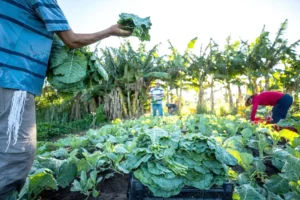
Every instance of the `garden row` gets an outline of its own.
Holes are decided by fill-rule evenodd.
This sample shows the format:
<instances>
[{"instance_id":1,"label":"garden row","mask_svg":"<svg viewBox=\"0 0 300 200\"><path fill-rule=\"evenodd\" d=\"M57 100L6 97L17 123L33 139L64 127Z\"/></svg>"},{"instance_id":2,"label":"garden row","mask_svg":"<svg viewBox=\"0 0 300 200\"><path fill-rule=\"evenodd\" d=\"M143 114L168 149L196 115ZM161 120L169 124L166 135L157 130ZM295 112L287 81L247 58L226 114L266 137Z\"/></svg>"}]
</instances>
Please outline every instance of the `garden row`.
<instances>
[{"instance_id":1,"label":"garden row","mask_svg":"<svg viewBox=\"0 0 300 200\"><path fill-rule=\"evenodd\" d=\"M117 173L126 174L133 173L137 179L150 189L155 196L166 197L178 194L184 186L191 186L201 189L208 189L216 185L220 185L229 181L235 184L234 199L300 199L300 139L298 133L285 129L277 132L272 125L262 125L252 124L238 116L216 117L212 115L194 115L180 118L176 116L160 118L142 117L138 119L122 121L118 119L98 130L90 130L83 136L71 136L53 143L51 142L40 143L37 150L37 156L24 188L19 196L20 199L37 199L43 190L59 190L70 187L70 191L82 193L87 196L97 197L99 193L98 183L111 178ZM291 119L280 123L287 125L292 125L300 131L300 125L299 121Z\"/></svg>"}]
</instances>

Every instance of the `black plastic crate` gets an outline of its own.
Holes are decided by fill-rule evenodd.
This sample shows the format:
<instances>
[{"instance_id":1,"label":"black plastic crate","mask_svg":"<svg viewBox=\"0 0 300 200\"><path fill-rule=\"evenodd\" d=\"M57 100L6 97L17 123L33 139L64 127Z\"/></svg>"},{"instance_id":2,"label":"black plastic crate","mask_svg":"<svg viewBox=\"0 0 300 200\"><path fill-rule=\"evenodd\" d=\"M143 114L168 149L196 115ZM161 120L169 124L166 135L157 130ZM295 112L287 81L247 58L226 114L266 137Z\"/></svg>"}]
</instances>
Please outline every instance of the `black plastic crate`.
<instances>
[{"instance_id":1,"label":"black plastic crate","mask_svg":"<svg viewBox=\"0 0 300 200\"><path fill-rule=\"evenodd\" d=\"M182 190L178 195L167 198L154 197L150 190L139 181L132 176L130 176L129 181L127 197L128 197L128 200L232 200L232 196L234 188L232 183L224 183L223 186L217 187L212 187L211 189L207 190L201 190L193 187L185 186Z\"/></svg>"}]
</instances>

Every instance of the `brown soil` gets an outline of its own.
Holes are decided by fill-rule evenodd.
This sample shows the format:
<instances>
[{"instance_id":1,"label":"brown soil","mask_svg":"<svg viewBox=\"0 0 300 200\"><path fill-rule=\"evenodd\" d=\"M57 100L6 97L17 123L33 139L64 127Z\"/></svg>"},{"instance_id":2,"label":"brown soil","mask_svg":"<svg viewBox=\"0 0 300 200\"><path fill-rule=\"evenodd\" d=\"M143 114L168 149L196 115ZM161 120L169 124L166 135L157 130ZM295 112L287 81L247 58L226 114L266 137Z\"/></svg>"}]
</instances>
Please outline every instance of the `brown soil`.
<instances>
[{"instance_id":1,"label":"brown soil","mask_svg":"<svg viewBox=\"0 0 300 200\"><path fill-rule=\"evenodd\" d=\"M97 189L100 190L100 195L96 198L91 197L87 200L127 200L127 194L128 182L129 180L128 175L123 175L115 174L115 176L111 178L104 181L98 185ZM84 200L88 197L77 192L72 192L70 191L70 187L56 191L44 191L40 196L39 200Z\"/></svg>"}]
</instances>

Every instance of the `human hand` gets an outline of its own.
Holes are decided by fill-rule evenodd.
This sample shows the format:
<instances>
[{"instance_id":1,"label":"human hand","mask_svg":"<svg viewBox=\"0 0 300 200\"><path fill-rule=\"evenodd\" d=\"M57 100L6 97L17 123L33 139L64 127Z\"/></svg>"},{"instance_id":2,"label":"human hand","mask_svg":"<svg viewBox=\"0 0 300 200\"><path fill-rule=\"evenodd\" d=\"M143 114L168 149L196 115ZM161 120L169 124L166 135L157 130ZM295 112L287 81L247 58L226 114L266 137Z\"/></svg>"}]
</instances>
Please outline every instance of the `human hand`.
<instances>
[{"instance_id":1,"label":"human hand","mask_svg":"<svg viewBox=\"0 0 300 200\"><path fill-rule=\"evenodd\" d=\"M129 36L133 33L132 32L121 29L121 25L117 24L113 25L109 28L109 30L110 34L114 36Z\"/></svg>"}]
</instances>

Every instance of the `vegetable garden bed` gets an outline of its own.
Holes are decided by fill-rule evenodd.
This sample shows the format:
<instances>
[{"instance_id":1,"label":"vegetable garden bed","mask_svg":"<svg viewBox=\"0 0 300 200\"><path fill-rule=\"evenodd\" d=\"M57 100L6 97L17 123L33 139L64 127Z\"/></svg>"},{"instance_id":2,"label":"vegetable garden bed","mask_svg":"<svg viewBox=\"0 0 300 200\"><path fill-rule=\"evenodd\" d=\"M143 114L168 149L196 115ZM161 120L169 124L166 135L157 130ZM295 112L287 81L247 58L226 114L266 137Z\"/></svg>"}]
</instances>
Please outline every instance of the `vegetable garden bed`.
<instances>
[{"instance_id":1,"label":"vegetable garden bed","mask_svg":"<svg viewBox=\"0 0 300 200\"><path fill-rule=\"evenodd\" d=\"M193 187L203 191L215 186L221 186L229 180L234 186L233 200L240 200L253 199L262 200L266 199L287 200L300 199L300 139L298 133L288 130L275 131L273 126L262 124L258 125L249 123L247 120L232 116L220 117L209 115L193 115L195 116L179 117L175 116L160 118L143 117L139 119L122 121L116 120L102 127L98 130L90 130L84 135L76 137L72 136L53 142L41 143L37 150L37 156L24 188L20 196L21 200L34 200L40 197L63 200L74 199L91 199L92 195L96 199L126 199L128 180L126 175L131 173L157 197L167 198L178 195L186 187ZM295 127L299 130L299 122L293 122ZM44 192L50 189L54 192Z\"/></svg>"}]
</instances>

